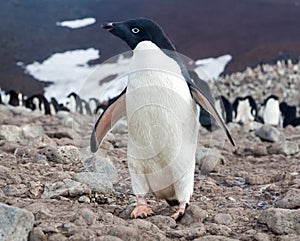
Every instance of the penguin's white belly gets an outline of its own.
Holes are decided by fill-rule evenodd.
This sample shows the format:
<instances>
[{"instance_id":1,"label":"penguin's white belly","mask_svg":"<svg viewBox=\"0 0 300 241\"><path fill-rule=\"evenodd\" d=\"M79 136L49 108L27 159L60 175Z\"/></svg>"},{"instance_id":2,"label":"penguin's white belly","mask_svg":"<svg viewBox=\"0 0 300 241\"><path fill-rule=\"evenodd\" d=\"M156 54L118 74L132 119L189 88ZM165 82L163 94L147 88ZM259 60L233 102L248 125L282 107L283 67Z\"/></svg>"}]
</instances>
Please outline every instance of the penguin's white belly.
<instances>
[{"instance_id":1,"label":"penguin's white belly","mask_svg":"<svg viewBox=\"0 0 300 241\"><path fill-rule=\"evenodd\" d=\"M264 122L265 124L278 125L280 121L280 117L281 113L280 114L279 104L277 100L274 100L270 99L267 103L265 107L263 116Z\"/></svg>"},{"instance_id":2,"label":"penguin's white belly","mask_svg":"<svg viewBox=\"0 0 300 241\"><path fill-rule=\"evenodd\" d=\"M126 96L126 106L129 136L128 147L128 157L129 167L132 179L133 191L137 194L144 194L148 192L154 192L158 198L186 200L188 202L193 190L193 186L195 159L195 153L197 144L198 128L198 113L196 105L191 96L187 85L185 81L177 75L162 71L152 70L144 70L128 74L128 84Z\"/></svg>"}]
</instances>

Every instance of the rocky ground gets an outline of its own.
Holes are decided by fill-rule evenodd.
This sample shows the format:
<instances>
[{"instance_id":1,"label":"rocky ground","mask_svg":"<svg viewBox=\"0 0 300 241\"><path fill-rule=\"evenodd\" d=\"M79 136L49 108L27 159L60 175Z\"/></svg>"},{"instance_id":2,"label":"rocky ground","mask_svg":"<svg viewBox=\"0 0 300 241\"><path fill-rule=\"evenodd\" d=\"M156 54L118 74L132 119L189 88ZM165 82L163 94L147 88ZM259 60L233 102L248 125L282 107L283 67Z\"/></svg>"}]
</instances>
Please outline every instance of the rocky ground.
<instances>
[{"instance_id":1,"label":"rocky ground","mask_svg":"<svg viewBox=\"0 0 300 241\"><path fill-rule=\"evenodd\" d=\"M135 203L135 198L132 192L126 157L127 133L126 122L122 121L107 137L98 152L93 156L89 151L88 142L95 118L60 111L56 116L44 116L36 112L21 108L11 108L0 104L0 240L28 240L32 241L43 240L116 240L230 240L285 241L300 240L300 128L288 127L284 129L263 125L247 125L241 126L232 123L228 125L236 142L236 147L232 147L229 142L225 141L221 130L211 132L201 129L199 133L199 146L197 151L194 193L185 216L177 223L170 217L175 210L166 203L149 195L149 201L155 215L146 219L130 220L130 213Z\"/></svg>"}]
</instances>

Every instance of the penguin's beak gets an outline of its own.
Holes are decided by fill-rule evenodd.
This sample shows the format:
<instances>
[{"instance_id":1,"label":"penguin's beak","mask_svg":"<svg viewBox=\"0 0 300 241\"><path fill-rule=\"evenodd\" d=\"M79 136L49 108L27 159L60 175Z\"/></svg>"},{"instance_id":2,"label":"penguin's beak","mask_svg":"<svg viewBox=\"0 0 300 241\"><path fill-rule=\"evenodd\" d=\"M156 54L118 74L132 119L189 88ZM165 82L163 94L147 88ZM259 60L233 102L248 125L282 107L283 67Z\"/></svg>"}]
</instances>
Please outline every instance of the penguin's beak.
<instances>
[{"instance_id":1,"label":"penguin's beak","mask_svg":"<svg viewBox=\"0 0 300 241\"><path fill-rule=\"evenodd\" d=\"M107 23L103 23L101 26L102 28L107 30L110 31L113 29L113 23L111 22L105 22Z\"/></svg>"}]
</instances>

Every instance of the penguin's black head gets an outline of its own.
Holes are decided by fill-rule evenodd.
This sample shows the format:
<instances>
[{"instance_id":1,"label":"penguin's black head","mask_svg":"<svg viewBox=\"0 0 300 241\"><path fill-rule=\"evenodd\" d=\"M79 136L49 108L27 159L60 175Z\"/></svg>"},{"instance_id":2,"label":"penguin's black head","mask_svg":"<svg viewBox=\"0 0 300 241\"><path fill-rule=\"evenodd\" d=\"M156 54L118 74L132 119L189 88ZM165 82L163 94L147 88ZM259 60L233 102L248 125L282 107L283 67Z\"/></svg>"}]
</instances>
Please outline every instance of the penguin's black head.
<instances>
[{"instance_id":1,"label":"penguin's black head","mask_svg":"<svg viewBox=\"0 0 300 241\"><path fill-rule=\"evenodd\" d=\"M150 19L142 18L131 19L126 21L116 22L108 22L103 24L102 27L123 40L128 44L131 49L134 49L140 42L145 41L150 41L157 45L159 48L164 49L171 50L175 50L173 46L160 27L157 23Z\"/></svg>"}]
</instances>

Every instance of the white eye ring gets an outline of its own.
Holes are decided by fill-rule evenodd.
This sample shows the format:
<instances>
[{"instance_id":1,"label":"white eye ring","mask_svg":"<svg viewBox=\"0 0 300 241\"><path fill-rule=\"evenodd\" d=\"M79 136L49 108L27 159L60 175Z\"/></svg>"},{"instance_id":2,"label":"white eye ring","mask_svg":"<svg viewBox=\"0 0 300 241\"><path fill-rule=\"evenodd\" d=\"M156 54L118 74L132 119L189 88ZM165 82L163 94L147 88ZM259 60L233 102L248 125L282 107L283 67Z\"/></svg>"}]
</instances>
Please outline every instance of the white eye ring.
<instances>
[{"instance_id":1,"label":"white eye ring","mask_svg":"<svg viewBox=\"0 0 300 241\"><path fill-rule=\"evenodd\" d=\"M140 30L137 28L132 28L132 32L135 34L137 34Z\"/></svg>"}]
</instances>

